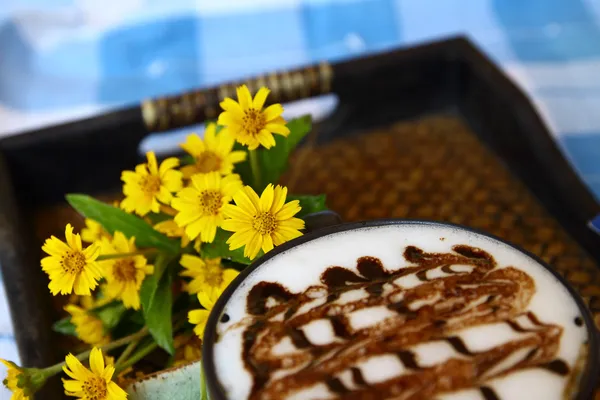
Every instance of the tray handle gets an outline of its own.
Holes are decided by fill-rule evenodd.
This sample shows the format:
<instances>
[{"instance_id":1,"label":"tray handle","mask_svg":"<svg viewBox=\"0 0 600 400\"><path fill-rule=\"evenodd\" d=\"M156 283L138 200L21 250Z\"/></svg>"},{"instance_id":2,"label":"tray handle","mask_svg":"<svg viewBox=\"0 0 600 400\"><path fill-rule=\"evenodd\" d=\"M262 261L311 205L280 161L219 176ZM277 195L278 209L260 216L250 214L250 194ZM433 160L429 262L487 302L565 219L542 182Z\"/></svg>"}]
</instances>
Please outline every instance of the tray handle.
<instances>
[{"instance_id":1,"label":"tray handle","mask_svg":"<svg viewBox=\"0 0 600 400\"><path fill-rule=\"evenodd\" d=\"M272 91L267 99L267 104L287 102L303 99L331 92L333 76L333 69L329 63L321 63L321 64L288 71L267 74L241 81L226 84L213 88L191 91L177 95L145 100L141 105L142 116L145 127L150 132L159 132L187 126L199 123L209 119L216 119L220 110L219 103L226 97L236 98L236 87L246 83L251 93L255 93L261 86L266 86Z\"/></svg>"}]
</instances>

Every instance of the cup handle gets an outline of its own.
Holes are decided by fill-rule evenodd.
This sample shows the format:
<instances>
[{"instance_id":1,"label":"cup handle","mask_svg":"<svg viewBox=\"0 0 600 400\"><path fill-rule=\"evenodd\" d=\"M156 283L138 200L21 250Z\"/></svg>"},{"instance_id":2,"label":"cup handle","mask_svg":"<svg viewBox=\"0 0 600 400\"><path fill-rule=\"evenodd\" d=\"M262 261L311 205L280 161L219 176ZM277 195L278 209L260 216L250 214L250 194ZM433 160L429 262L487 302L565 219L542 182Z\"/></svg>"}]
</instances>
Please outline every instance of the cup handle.
<instances>
[{"instance_id":1,"label":"cup handle","mask_svg":"<svg viewBox=\"0 0 600 400\"><path fill-rule=\"evenodd\" d=\"M330 210L326 210L306 215L304 218L305 224L305 233L312 232L324 228L337 225L343 222L340 216L336 213Z\"/></svg>"}]
</instances>

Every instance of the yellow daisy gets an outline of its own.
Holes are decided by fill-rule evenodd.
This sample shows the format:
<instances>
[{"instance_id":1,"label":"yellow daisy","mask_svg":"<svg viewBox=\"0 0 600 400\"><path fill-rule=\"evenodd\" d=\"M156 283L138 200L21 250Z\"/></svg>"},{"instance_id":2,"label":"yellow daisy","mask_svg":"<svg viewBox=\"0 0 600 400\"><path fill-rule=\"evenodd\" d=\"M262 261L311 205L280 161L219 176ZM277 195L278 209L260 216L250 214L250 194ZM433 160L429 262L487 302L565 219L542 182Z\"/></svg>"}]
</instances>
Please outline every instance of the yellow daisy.
<instances>
[{"instance_id":1,"label":"yellow daisy","mask_svg":"<svg viewBox=\"0 0 600 400\"><path fill-rule=\"evenodd\" d=\"M201 358L202 342L199 336L189 333L179 335L174 338L174 346L176 350L175 355L175 360L174 365L177 366L199 360Z\"/></svg>"},{"instance_id":2,"label":"yellow daisy","mask_svg":"<svg viewBox=\"0 0 600 400\"><path fill-rule=\"evenodd\" d=\"M215 124L208 124L205 131L203 141L198 135L194 134L187 136L186 142L180 146L188 153L194 157L195 163L181 168L184 177L188 178L195 174L202 174L212 172L218 172L225 176L233 172L234 164L244 161L247 153L244 151L232 151L235 141L233 137L224 131L217 135Z\"/></svg>"},{"instance_id":3,"label":"yellow daisy","mask_svg":"<svg viewBox=\"0 0 600 400\"><path fill-rule=\"evenodd\" d=\"M181 248L186 247L190 242L189 238L185 234L185 229L177 225L173 219L162 221L154 225L154 229L159 232L169 237L174 238L181 238Z\"/></svg>"},{"instance_id":4,"label":"yellow daisy","mask_svg":"<svg viewBox=\"0 0 600 400\"><path fill-rule=\"evenodd\" d=\"M172 207L179 211L174 219L178 226L185 227L185 233L191 241L200 236L201 241L209 243L214 240L217 228L222 224L224 217L222 211L223 206L231 201L232 197L243 185L238 174L233 174L222 177L216 171L206 174L192 176L190 186L180 191L172 202Z\"/></svg>"},{"instance_id":5,"label":"yellow daisy","mask_svg":"<svg viewBox=\"0 0 600 400\"><path fill-rule=\"evenodd\" d=\"M148 162L145 164L140 164L136 166L135 171L123 171L121 178L124 183L123 188L123 193L125 197L120 204L121 208L128 212L134 212L143 217L150 212L158 213L160 210L160 202L169 205L172 199L172 193L180 190L183 186L182 179L182 173L174 168L179 167L179 160L176 158L169 158L165 160L158 166L156 155L152 152L147 152L147 158Z\"/></svg>"},{"instance_id":6,"label":"yellow daisy","mask_svg":"<svg viewBox=\"0 0 600 400\"><path fill-rule=\"evenodd\" d=\"M218 287L211 287L206 291L202 291L197 294L198 299L200 303L205 309L196 309L188 312L188 322L196 326L194 328L194 333L202 340L209 314L217 300L227 286L227 284L223 284Z\"/></svg>"},{"instance_id":7,"label":"yellow daisy","mask_svg":"<svg viewBox=\"0 0 600 400\"><path fill-rule=\"evenodd\" d=\"M5 360L0 358L0 362L7 368L7 375L3 382L5 387L12 392L11 400L28 400L29 396L25 395L24 390L18 387L18 383L19 377L22 373L22 370L12 362Z\"/></svg>"},{"instance_id":8,"label":"yellow daisy","mask_svg":"<svg viewBox=\"0 0 600 400\"><path fill-rule=\"evenodd\" d=\"M105 238L109 238L111 237L109 233L105 231L101 224L91 219L87 218L86 217L85 222L86 228L81 229L81 237L84 242L89 243L94 243L101 240Z\"/></svg>"},{"instance_id":9,"label":"yellow daisy","mask_svg":"<svg viewBox=\"0 0 600 400\"><path fill-rule=\"evenodd\" d=\"M76 357L70 354L65 357L66 366L63 366L63 370L72 380L63 379L63 383L66 395L75 397L85 400L122 400L127 399L127 393L111 380L116 368L111 364L106 365L101 350L95 347L91 351L89 359L90 369L85 368L82 364Z\"/></svg>"},{"instance_id":10,"label":"yellow daisy","mask_svg":"<svg viewBox=\"0 0 600 400\"><path fill-rule=\"evenodd\" d=\"M69 304L64 308L71 316L71 322L75 327L78 339L86 343L95 346L99 346L108 343L110 340L110 335L106 334L102 321L92 313L84 309L73 304Z\"/></svg>"},{"instance_id":11,"label":"yellow daisy","mask_svg":"<svg viewBox=\"0 0 600 400\"><path fill-rule=\"evenodd\" d=\"M238 103L230 98L226 98L220 104L224 111L218 116L218 124L226 127L228 133L232 135L239 143L248 146L249 150L253 150L257 148L261 145L268 149L276 145L273 133L287 137L290 132L286 125L286 121L280 116L283 112L283 107L279 104L274 104L263 110L266 99L270 91L265 87L260 88L253 100L249 90L246 85L237 88Z\"/></svg>"},{"instance_id":12,"label":"yellow daisy","mask_svg":"<svg viewBox=\"0 0 600 400\"><path fill-rule=\"evenodd\" d=\"M53 236L45 241L42 250L49 255L41 260L42 270L48 274L50 281L48 287L53 295L62 294L69 294L73 292L79 295L90 295L92 290L97 286L97 282L102 276L102 272L97 262L95 261L99 254L99 249L97 245L93 244L84 249L82 247L82 242L79 234L73 234L73 227L68 223L65 230L66 243Z\"/></svg>"},{"instance_id":13,"label":"yellow daisy","mask_svg":"<svg viewBox=\"0 0 600 400\"><path fill-rule=\"evenodd\" d=\"M185 254L180 258L180 263L185 270L179 275L193 279L185 286L185 290L189 293L196 294L204 290L208 287L219 287L223 285L227 286L238 274L239 272L233 269L222 267L220 258L210 259L202 259L196 256Z\"/></svg>"},{"instance_id":14,"label":"yellow daisy","mask_svg":"<svg viewBox=\"0 0 600 400\"><path fill-rule=\"evenodd\" d=\"M105 288L107 296L114 299L121 299L126 308L137 310L140 308L140 297L139 292L144 278L154 272L154 265L147 265L147 259L142 255L137 254L127 257L106 260L101 262L106 269L105 275L107 284ZM134 237L127 239L123 233L116 231L112 242L105 242L103 245L103 255L116 254L133 253L137 251Z\"/></svg>"},{"instance_id":15,"label":"yellow daisy","mask_svg":"<svg viewBox=\"0 0 600 400\"><path fill-rule=\"evenodd\" d=\"M102 295L98 296L93 294L89 296L81 296L73 294L70 295L68 301L69 304L74 304L79 306L86 310L90 310L94 308L101 307L107 304L113 300L104 295L105 291L106 290L102 288L106 286L101 284L100 286Z\"/></svg>"},{"instance_id":16,"label":"yellow daisy","mask_svg":"<svg viewBox=\"0 0 600 400\"><path fill-rule=\"evenodd\" d=\"M234 195L235 205L229 204L223 207L223 212L228 218L221 224L224 230L235 232L227 241L231 250L245 246L244 255L253 260L261 248L265 253L279 245L302 235L299 230L304 228L304 221L294 217L301 209L298 199L285 203L288 188L269 184L262 194L260 198L250 186L246 186Z\"/></svg>"}]
</instances>

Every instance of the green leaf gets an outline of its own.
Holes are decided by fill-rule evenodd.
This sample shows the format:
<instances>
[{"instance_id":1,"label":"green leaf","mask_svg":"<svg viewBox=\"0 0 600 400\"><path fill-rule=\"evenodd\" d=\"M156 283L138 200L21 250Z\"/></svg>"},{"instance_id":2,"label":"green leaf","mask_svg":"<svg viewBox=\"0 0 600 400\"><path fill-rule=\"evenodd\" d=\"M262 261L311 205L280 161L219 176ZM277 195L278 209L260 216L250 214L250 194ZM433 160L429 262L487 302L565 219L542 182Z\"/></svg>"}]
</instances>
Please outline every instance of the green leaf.
<instances>
[{"instance_id":1,"label":"green leaf","mask_svg":"<svg viewBox=\"0 0 600 400\"><path fill-rule=\"evenodd\" d=\"M162 253L160 253L157 257L154 264L154 273L146 277L142 283L140 290L140 299L143 310L146 310L151 308L155 298L162 276L168 265L174 258Z\"/></svg>"},{"instance_id":2,"label":"green leaf","mask_svg":"<svg viewBox=\"0 0 600 400\"><path fill-rule=\"evenodd\" d=\"M302 218L308 214L310 214L322 211L327 210L326 203L326 195L322 194L323 195L291 195L287 196L286 202L294 200L299 200L302 210L294 217Z\"/></svg>"},{"instance_id":3,"label":"green leaf","mask_svg":"<svg viewBox=\"0 0 600 400\"><path fill-rule=\"evenodd\" d=\"M56 332L60 333L64 335L68 335L77 336L76 331L75 325L71 323L71 316L64 318L54 323L52 329Z\"/></svg>"},{"instance_id":4,"label":"green leaf","mask_svg":"<svg viewBox=\"0 0 600 400\"><path fill-rule=\"evenodd\" d=\"M155 293L155 297L156 301L152 301L149 307L144 309L144 316L146 324L152 336L158 345L173 356L175 350L173 341L172 320L172 306L173 302L172 295L172 282L171 273L166 273L162 278L159 283Z\"/></svg>"},{"instance_id":5,"label":"green leaf","mask_svg":"<svg viewBox=\"0 0 600 400\"><path fill-rule=\"evenodd\" d=\"M188 154L180 157L180 161L181 165L193 165L195 162L195 158L192 156Z\"/></svg>"},{"instance_id":6,"label":"green leaf","mask_svg":"<svg viewBox=\"0 0 600 400\"><path fill-rule=\"evenodd\" d=\"M201 256L207 258L215 258L220 257L227 260L246 265L250 265L251 260L244 256L244 247L233 250L229 250L229 245L225 242L231 237L232 233L219 228L216 233L215 240L211 243L201 245Z\"/></svg>"},{"instance_id":7,"label":"green leaf","mask_svg":"<svg viewBox=\"0 0 600 400\"><path fill-rule=\"evenodd\" d=\"M167 214L163 213L150 213L145 216L150 220L151 225L153 226L161 222L171 219L173 219L173 217Z\"/></svg>"},{"instance_id":8,"label":"green leaf","mask_svg":"<svg viewBox=\"0 0 600 400\"><path fill-rule=\"evenodd\" d=\"M108 331L112 330L115 326L119 323L127 309L125 307L122 302L115 301L108 304L98 308L92 310L98 317L102 321L104 328Z\"/></svg>"},{"instance_id":9,"label":"green leaf","mask_svg":"<svg viewBox=\"0 0 600 400\"><path fill-rule=\"evenodd\" d=\"M171 253L175 253L179 252L180 248L179 242L169 238L154 229L142 219L110 205L97 200L89 196L80 194L70 194L65 197L72 207L85 217L95 220L103 226L105 230L112 234L116 231L120 231L127 237L135 236L136 240L136 245L140 247L154 247Z\"/></svg>"},{"instance_id":10,"label":"green leaf","mask_svg":"<svg viewBox=\"0 0 600 400\"><path fill-rule=\"evenodd\" d=\"M259 151L259 156L261 172L261 188L254 188L260 194L269 183L277 183L282 174L287 170L290 156L292 152L306 135L311 131L312 125L312 120L310 115L291 120L286 124L290 130L290 134L286 137L274 134L276 145L268 150L261 148Z\"/></svg>"},{"instance_id":11,"label":"green leaf","mask_svg":"<svg viewBox=\"0 0 600 400\"><path fill-rule=\"evenodd\" d=\"M246 160L242 162L234 164L234 173L238 174L244 184L250 184L253 182L252 177L252 172L250 163L250 159L248 150L246 146L242 145L236 141L233 148L233 151L242 151L246 153Z\"/></svg>"}]
</instances>

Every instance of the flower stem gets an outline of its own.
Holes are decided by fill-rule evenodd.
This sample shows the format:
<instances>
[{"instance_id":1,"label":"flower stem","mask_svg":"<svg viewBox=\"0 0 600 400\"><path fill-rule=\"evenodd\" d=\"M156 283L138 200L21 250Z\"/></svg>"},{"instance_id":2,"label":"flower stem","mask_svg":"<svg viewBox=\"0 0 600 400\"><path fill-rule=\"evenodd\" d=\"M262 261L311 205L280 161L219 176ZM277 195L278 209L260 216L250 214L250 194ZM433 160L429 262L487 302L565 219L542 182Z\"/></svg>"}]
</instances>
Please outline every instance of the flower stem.
<instances>
[{"instance_id":1,"label":"flower stem","mask_svg":"<svg viewBox=\"0 0 600 400\"><path fill-rule=\"evenodd\" d=\"M139 331L133 334L124 337L99 347L103 352L106 352L113 349L120 347L133 341L139 341L144 337L148 335L148 328L144 327ZM42 370L46 377L50 377L61 371L63 366L65 365L65 362L63 361ZM88 358L91 352L91 349L74 356L79 360L82 361Z\"/></svg>"},{"instance_id":2,"label":"flower stem","mask_svg":"<svg viewBox=\"0 0 600 400\"><path fill-rule=\"evenodd\" d=\"M115 371L116 376L121 372L132 366L157 348L158 344L153 341L152 342L141 348L136 352L126 361L116 366Z\"/></svg>"},{"instance_id":3,"label":"flower stem","mask_svg":"<svg viewBox=\"0 0 600 400\"><path fill-rule=\"evenodd\" d=\"M142 338L137 338L139 339L134 340L128 344L128 345L122 353L117 360L115 364L117 366L120 364L129 357L129 356L135 349L139 343L141 339Z\"/></svg>"},{"instance_id":4,"label":"flower stem","mask_svg":"<svg viewBox=\"0 0 600 400\"><path fill-rule=\"evenodd\" d=\"M151 248L147 249L139 250L138 251L127 253L120 253L101 255L97 257L96 261L110 260L113 259L125 258L137 255L151 255L157 252L157 249Z\"/></svg>"},{"instance_id":5,"label":"flower stem","mask_svg":"<svg viewBox=\"0 0 600 400\"><path fill-rule=\"evenodd\" d=\"M257 192L261 190L261 174L258 156L258 149L254 150L250 150L249 155L250 163L254 182L254 188Z\"/></svg>"}]
</instances>

